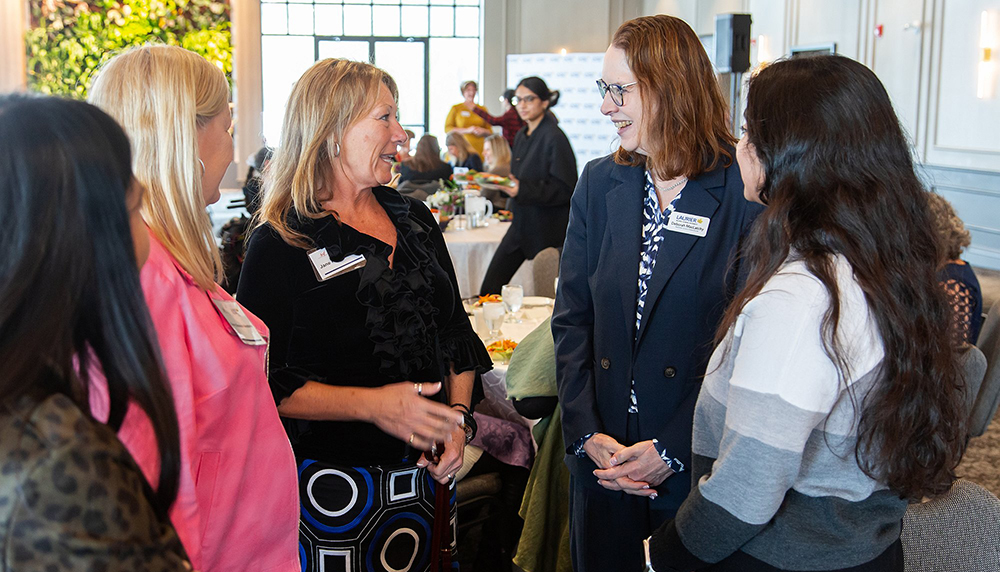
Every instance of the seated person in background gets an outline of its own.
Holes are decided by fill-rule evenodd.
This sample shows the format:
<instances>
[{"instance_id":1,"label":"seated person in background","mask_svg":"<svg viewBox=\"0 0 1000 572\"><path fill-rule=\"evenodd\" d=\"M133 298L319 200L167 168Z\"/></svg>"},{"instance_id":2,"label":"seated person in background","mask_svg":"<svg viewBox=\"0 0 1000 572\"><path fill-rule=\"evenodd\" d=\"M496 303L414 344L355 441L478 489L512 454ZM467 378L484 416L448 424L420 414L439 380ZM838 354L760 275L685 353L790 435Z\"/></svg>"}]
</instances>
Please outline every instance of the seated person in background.
<instances>
[{"instance_id":1,"label":"seated person in background","mask_svg":"<svg viewBox=\"0 0 1000 572\"><path fill-rule=\"evenodd\" d=\"M418 142L413 157L399 164L398 169L400 176L399 182L411 181L416 183L435 182L440 179L449 179L452 173L452 166L440 159L440 149L437 139L434 135L426 134Z\"/></svg>"},{"instance_id":2,"label":"seated person in background","mask_svg":"<svg viewBox=\"0 0 1000 572\"><path fill-rule=\"evenodd\" d=\"M485 110L478 106L471 111L491 125L502 127L502 135L510 147L513 147L515 135L525 124L511 102L511 100L514 96L515 90L509 89L504 92L500 99L503 107L503 113L499 116L492 116Z\"/></svg>"},{"instance_id":3,"label":"seated person in background","mask_svg":"<svg viewBox=\"0 0 1000 572\"><path fill-rule=\"evenodd\" d=\"M500 135L495 134L488 137L484 144L484 168L486 172L501 176L509 176L511 171L511 149L505 138Z\"/></svg>"},{"instance_id":4,"label":"seated person in background","mask_svg":"<svg viewBox=\"0 0 1000 572\"><path fill-rule=\"evenodd\" d=\"M407 141L400 145L395 157L396 162L402 162L411 158L411 142L415 137L415 133L409 129L403 129L407 137Z\"/></svg>"},{"instance_id":5,"label":"seated person in background","mask_svg":"<svg viewBox=\"0 0 1000 572\"><path fill-rule=\"evenodd\" d=\"M446 135L446 145L448 152L454 160L453 167L464 168L476 171L483 171L483 164L482 159L469 142L461 135L453 132Z\"/></svg>"},{"instance_id":6,"label":"seated person in background","mask_svg":"<svg viewBox=\"0 0 1000 572\"><path fill-rule=\"evenodd\" d=\"M494 134L486 138L484 145L484 167L485 171L492 174L506 177L510 176L511 150L506 140L502 135ZM508 195L497 189L485 189L481 189L481 194L493 203L495 209L505 209L509 198Z\"/></svg>"},{"instance_id":7,"label":"seated person in background","mask_svg":"<svg viewBox=\"0 0 1000 572\"><path fill-rule=\"evenodd\" d=\"M148 256L149 244L139 209L143 189L132 178L129 140L119 126L108 116L86 102L17 96L0 99L0 196L5 228L0 238L3 255L1 278L0 349L4 367L0 390L0 570L83 570L167 572L192 569L167 515L178 489L180 457L177 419L162 370L141 289L138 269ZM155 493L115 434L130 403L145 412L158 449ZM113 417L106 425L88 415L86 379L92 370L103 370L110 388Z\"/></svg>"},{"instance_id":8,"label":"seated person in background","mask_svg":"<svg viewBox=\"0 0 1000 572\"><path fill-rule=\"evenodd\" d=\"M983 301L979 282L971 266L960 258L962 252L971 242L970 234L948 201L938 194L929 191L927 195L928 203L938 237L941 259L938 279L945 288L952 305L955 335L959 341L976 344L982 324Z\"/></svg>"},{"instance_id":9,"label":"seated person in background","mask_svg":"<svg viewBox=\"0 0 1000 572\"><path fill-rule=\"evenodd\" d=\"M272 150L266 146L261 148L247 160L250 169L248 169L243 190L245 207L249 214L254 215L259 208L259 198L263 173L273 154Z\"/></svg>"},{"instance_id":10,"label":"seated person in background","mask_svg":"<svg viewBox=\"0 0 1000 572\"><path fill-rule=\"evenodd\" d=\"M871 69L844 56L822 56L773 62L750 80L743 136L736 151L747 199L766 205L745 245L748 280L725 313L694 413L691 491L673 519L646 540L647 569L663 572L679 570L902 572L904 557L899 534L909 501L941 495L950 489L965 448L967 411L956 345L950 338L951 312L947 298L937 282L936 238L928 209L914 208L927 194L916 174L909 145L886 91Z\"/></svg>"}]
</instances>

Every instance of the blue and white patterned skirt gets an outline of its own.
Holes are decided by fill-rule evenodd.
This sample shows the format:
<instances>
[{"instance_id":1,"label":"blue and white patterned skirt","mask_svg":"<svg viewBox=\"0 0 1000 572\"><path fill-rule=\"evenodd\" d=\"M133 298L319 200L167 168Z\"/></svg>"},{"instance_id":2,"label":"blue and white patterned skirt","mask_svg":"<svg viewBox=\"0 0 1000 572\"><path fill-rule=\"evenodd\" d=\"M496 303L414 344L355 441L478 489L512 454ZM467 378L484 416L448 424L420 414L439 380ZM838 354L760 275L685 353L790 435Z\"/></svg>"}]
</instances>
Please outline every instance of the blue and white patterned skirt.
<instances>
[{"instance_id":1,"label":"blue and white patterned skirt","mask_svg":"<svg viewBox=\"0 0 1000 572\"><path fill-rule=\"evenodd\" d=\"M429 567L436 487L440 484L433 480L428 472L412 463L395 466L343 467L308 459L299 461L300 523L300 554L303 572L425 572ZM450 522L452 533L453 569L458 569L455 558L456 518L457 512L454 487L452 483Z\"/></svg>"}]
</instances>

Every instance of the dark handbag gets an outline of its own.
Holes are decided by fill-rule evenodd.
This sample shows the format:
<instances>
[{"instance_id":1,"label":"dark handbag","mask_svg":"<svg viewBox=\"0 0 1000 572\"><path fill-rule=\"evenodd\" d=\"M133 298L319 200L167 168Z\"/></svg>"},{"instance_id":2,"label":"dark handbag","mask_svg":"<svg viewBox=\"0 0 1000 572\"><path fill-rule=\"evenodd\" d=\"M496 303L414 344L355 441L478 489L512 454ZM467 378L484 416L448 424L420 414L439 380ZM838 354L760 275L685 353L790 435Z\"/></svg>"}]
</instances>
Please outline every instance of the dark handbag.
<instances>
[{"instance_id":1,"label":"dark handbag","mask_svg":"<svg viewBox=\"0 0 1000 572\"><path fill-rule=\"evenodd\" d=\"M451 570L452 550L452 530L450 522L451 511L450 506L450 486L435 482L435 509L431 540L431 551L430 572L443 572ZM438 456L444 449L444 444L440 443L436 446Z\"/></svg>"}]
</instances>

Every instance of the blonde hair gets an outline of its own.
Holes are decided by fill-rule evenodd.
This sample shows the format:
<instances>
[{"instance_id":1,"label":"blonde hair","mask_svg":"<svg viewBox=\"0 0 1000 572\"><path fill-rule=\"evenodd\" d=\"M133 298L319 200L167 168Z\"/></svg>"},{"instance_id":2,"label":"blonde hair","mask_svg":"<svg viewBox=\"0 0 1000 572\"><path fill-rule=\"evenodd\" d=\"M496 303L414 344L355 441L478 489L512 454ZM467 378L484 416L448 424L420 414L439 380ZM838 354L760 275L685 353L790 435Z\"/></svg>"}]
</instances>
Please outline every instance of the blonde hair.
<instances>
[{"instance_id":1,"label":"blonde hair","mask_svg":"<svg viewBox=\"0 0 1000 572\"><path fill-rule=\"evenodd\" d=\"M464 163L469 156L476 153L475 149L465 137L464 135L456 133L454 131L447 133L446 140L446 146L454 146L457 148L458 154L455 158L458 165Z\"/></svg>"},{"instance_id":2,"label":"blonde hair","mask_svg":"<svg viewBox=\"0 0 1000 572\"><path fill-rule=\"evenodd\" d=\"M367 63L341 59L327 59L314 63L296 83L288 99L282 127L281 142L264 175L264 199L253 228L267 223L290 245L306 248L312 247L309 238L289 227L288 215L293 208L301 216L315 219L328 215L321 206L317 192L331 193L332 184L323 185L323 177L330 174L329 167L333 158L339 155L339 143L348 129L375 107L381 85L385 85L398 102L398 93L395 82L388 73Z\"/></svg>"},{"instance_id":3,"label":"blonde hair","mask_svg":"<svg viewBox=\"0 0 1000 572\"><path fill-rule=\"evenodd\" d=\"M492 160L490 164L484 168L488 170L501 166L505 166L509 167L512 159L511 149L506 139L501 134L494 134L487 137L484 143L490 145Z\"/></svg>"},{"instance_id":4,"label":"blonde hair","mask_svg":"<svg viewBox=\"0 0 1000 572\"><path fill-rule=\"evenodd\" d=\"M101 68L89 91L89 100L117 120L123 127L131 140L133 169L136 179L146 187L141 211L143 218L156 237L199 287L208 291L222 278L222 266L205 203L201 180L203 167L199 163L198 130L229 107L229 87L223 72L199 55L176 46L160 45L145 45L127 50L115 56Z\"/></svg>"}]
</instances>

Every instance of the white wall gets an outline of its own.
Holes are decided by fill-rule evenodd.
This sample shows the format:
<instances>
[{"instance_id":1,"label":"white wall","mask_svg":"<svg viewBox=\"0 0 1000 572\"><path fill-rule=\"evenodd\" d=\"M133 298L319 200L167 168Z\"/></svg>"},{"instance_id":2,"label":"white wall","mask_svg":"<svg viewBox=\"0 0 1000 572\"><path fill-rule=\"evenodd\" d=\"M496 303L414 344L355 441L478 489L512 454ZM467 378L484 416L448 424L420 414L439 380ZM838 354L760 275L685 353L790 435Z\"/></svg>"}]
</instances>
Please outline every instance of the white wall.
<instances>
[{"instance_id":1,"label":"white wall","mask_svg":"<svg viewBox=\"0 0 1000 572\"><path fill-rule=\"evenodd\" d=\"M27 21L26 6L24 0L0 0L0 93L20 90L24 89L26 80L25 66L24 31L27 27Z\"/></svg>"}]
</instances>

